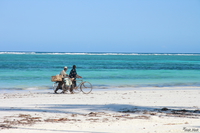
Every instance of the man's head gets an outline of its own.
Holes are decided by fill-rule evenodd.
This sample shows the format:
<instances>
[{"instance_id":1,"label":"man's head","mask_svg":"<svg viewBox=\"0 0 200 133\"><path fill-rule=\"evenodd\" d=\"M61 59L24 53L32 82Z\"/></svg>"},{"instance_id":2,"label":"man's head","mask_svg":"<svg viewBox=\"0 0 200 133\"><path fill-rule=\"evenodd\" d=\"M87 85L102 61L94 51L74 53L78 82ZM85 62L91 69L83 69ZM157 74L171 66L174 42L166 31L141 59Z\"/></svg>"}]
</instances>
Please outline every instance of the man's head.
<instances>
[{"instance_id":1,"label":"man's head","mask_svg":"<svg viewBox=\"0 0 200 133\"><path fill-rule=\"evenodd\" d=\"M73 69L76 69L76 65L73 65Z\"/></svg>"},{"instance_id":2,"label":"man's head","mask_svg":"<svg viewBox=\"0 0 200 133\"><path fill-rule=\"evenodd\" d=\"M64 68L65 71L68 69L66 65Z\"/></svg>"}]
</instances>

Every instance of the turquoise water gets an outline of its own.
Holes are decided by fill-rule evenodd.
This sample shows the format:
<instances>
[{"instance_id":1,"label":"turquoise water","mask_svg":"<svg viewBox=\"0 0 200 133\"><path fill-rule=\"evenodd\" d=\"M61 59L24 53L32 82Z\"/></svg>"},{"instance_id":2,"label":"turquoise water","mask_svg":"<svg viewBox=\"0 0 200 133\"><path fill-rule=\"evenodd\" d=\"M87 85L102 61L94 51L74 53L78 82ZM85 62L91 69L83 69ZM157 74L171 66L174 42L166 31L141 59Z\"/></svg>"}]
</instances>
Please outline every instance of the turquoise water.
<instances>
[{"instance_id":1,"label":"turquoise water","mask_svg":"<svg viewBox=\"0 0 200 133\"><path fill-rule=\"evenodd\" d=\"M175 86L200 86L200 54L148 54L126 53L60 53L28 52L0 52L0 89L50 89L52 85L51 76L56 75L60 73L64 66L68 66L67 74L70 72L72 65L77 65L77 70L78 74L82 76L84 80L91 82L95 88L126 87L139 87L158 86L162 87Z\"/></svg>"}]
</instances>

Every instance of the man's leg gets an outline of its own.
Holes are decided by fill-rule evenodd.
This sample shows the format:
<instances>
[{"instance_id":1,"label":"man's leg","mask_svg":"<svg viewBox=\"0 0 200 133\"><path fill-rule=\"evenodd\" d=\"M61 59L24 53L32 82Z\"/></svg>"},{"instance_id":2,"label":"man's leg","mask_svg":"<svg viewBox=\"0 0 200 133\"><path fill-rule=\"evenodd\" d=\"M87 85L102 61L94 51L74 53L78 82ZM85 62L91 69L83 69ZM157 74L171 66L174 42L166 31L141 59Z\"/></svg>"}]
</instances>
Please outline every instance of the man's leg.
<instances>
[{"instance_id":1,"label":"man's leg","mask_svg":"<svg viewBox=\"0 0 200 133\"><path fill-rule=\"evenodd\" d=\"M67 91L68 86L64 83L62 84L64 84L62 88L63 91L61 92L64 93Z\"/></svg>"},{"instance_id":2,"label":"man's leg","mask_svg":"<svg viewBox=\"0 0 200 133\"><path fill-rule=\"evenodd\" d=\"M75 80L73 81L72 82L74 89L76 86L76 80Z\"/></svg>"},{"instance_id":3,"label":"man's leg","mask_svg":"<svg viewBox=\"0 0 200 133\"><path fill-rule=\"evenodd\" d=\"M58 93L56 92L61 88L62 84L62 82L58 82L58 85L55 91L54 92L54 93Z\"/></svg>"},{"instance_id":4,"label":"man's leg","mask_svg":"<svg viewBox=\"0 0 200 133\"><path fill-rule=\"evenodd\" d=\"M72 82L72 84L70 88L70 92L73 93L73 89L76 87L76 83L75 78Z\"/></svg>"},{"instance_id":5,"label":"man's leg","mask_svg":"<svg viewBox=\"0 0 200 133\"><path fill-rule=\"evenodd\" d=\"M73 93L73 83L70 87L70 93Z\"/></svg>"}]
</instances>

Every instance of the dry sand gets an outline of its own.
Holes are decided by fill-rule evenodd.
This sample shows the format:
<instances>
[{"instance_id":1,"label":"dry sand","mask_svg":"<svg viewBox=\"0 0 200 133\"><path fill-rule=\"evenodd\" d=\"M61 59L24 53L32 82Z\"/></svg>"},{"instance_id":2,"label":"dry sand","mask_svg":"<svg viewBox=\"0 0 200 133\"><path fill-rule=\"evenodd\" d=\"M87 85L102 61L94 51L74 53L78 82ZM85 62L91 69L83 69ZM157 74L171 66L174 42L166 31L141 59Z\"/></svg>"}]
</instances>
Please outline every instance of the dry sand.
<instances>
[{"instance_id":1,"label":"dry sand","mask_svg":"<svg viewBox=\"0 0 200 133\"><path fill-rule=\"evenodd\" d=\"M41 91L22 91L10 93L1 92L0 97L0 133L60 133L64 132L79 133L130 133L134 132L141 133L165 133L172 132L176 133L183 132L200 132L200 88L196 87L180 88L163 88L155 87L153 88L138 88L104 89L94 90L89 94L77 93L79 94L53 94L53 90Z\"/></svg>"}]
</instances>

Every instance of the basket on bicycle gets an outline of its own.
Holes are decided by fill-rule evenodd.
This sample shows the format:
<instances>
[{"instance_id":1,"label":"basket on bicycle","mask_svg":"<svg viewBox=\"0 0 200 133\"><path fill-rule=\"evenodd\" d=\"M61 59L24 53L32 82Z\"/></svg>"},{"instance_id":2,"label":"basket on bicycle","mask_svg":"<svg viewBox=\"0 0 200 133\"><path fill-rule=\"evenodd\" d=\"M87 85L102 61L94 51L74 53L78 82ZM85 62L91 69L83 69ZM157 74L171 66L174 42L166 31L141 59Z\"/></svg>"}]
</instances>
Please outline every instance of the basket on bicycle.
<instances>
[{"instance_id":1,"label":"basket on bicycle","mask_svg":"<svg viewBox=\"0 0 200 133\"><path fill-rule=\"evenodd\" d=\"M62 81L63 76L61 75L55 75L57 76L52 76L51 79L52 82L61 81Z\"/></svg>"}]
</instances>

